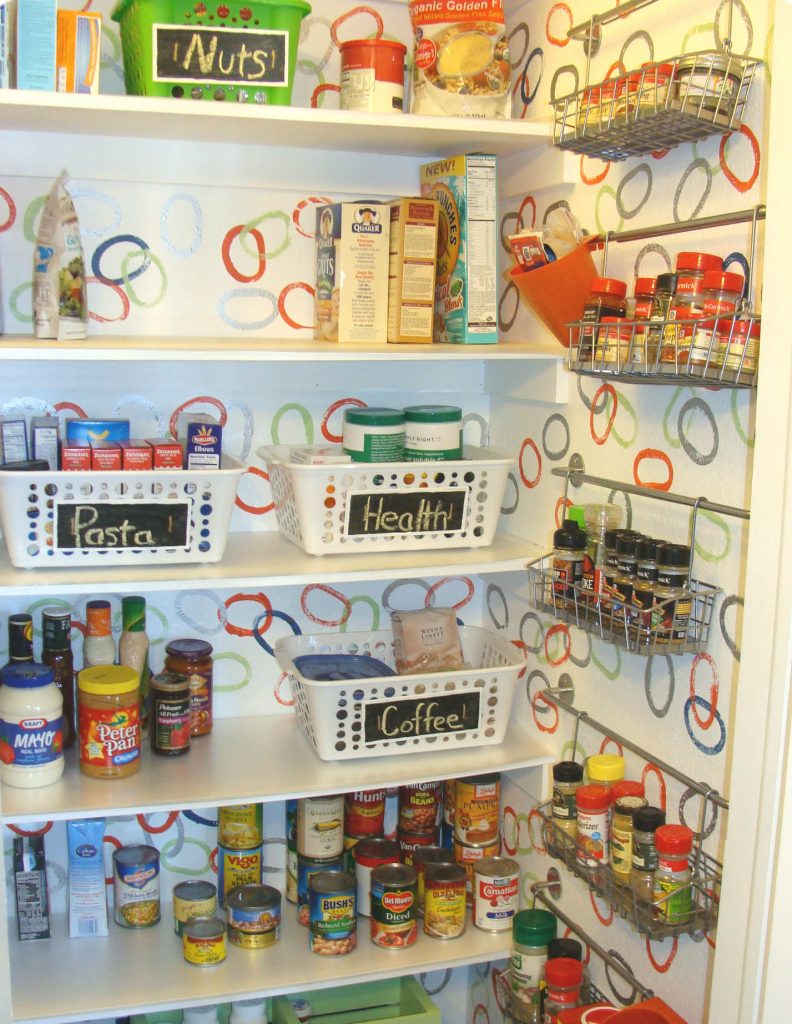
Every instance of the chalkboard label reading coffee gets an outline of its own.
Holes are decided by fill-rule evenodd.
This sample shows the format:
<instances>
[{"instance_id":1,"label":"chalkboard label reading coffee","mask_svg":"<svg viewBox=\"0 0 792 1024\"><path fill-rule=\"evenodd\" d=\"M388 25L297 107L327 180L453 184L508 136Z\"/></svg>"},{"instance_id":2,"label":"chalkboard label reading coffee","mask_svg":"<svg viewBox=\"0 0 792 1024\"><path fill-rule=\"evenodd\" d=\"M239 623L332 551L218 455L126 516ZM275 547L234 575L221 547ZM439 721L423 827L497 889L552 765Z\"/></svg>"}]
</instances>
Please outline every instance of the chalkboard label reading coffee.
<instances>
[{"instance_id":1,"label":"chalkboard label reading coffee","mask_svg":"<svg viewBox=\"0 0 792 1024\"><path fill-rule=\"evenodd\" d=\"M115 550L188 547L189 543L189 502L141 502L127 503L105 502L56 503L56 543L59 550L91 550L110 549Z\"/></svg>"},{"instance_id":2,"label":"chalkboard label reading coffee","mask_svg":"<svg viewBox=\"0 0 792 1024\"><path fill-rule=\"evenodd\" d=\"M411 698L372 702L364 706L364 742L418 738L466 732L479 727L481 694L479 690L471 691L467 690L428 697Z\"/></svg>"},{"instance_id":3,"label":"chalkboard label reading coffee","mask_svg":"<svg viewBox=\"0 0 792 1024\"><path fill-rule=\"evenodd\" d=\"M468 492L465 488L441 490L420 489L404 492L393 491L349 492L346 531L347 536L408 535L430 533L458 533L463 529Z\"/></svg>"},{"instance_id":4,"label":"chalkboard label reading coffee","mask_svg":"<svg viewBox=\"0 0 792 1024\"><path fill-rule=\"evenodd\" d=\"M154 81L178 81L197 84L212 83L274 87L287 85L287 58L288 32L268 30L156 24L152 26L154 35Z\"/></svg>"}]
</instances>

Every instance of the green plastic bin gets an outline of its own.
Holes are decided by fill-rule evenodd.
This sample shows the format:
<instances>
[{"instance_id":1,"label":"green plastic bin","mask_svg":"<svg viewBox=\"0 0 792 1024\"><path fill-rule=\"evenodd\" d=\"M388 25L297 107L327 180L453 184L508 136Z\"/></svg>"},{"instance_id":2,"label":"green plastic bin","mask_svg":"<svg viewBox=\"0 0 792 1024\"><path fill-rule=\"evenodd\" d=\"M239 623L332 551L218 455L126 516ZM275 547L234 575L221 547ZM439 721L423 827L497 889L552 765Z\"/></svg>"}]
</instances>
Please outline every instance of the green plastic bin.
<instances>
[{"instance_id":1,"label":"green plastic bin","mask_svg":"<svg viewBox=\"0 0 792 1024\"><path fill-rule=\"evenodd\" d=\"M290 104L302 20L311 12L311 5L303 0L120 0L111 15L120 25L126 92L134 95L202 99L286 106Z\"/></svg>"},{"instance_id":2,"label":"green plastic bin","mask_svg":"<svg viewBox=\"0 0 792 1024\"><path fill-rule=\"evenodd\" d=\"M413 976L314 991L299 993L300 997L307 999L311 1006L311 1024L403 1024L441 1024L441 1014L420 983ZM275 997L272 1004L272 1024L300 1024L288 997Z\"/></svg>"}]
</instances>

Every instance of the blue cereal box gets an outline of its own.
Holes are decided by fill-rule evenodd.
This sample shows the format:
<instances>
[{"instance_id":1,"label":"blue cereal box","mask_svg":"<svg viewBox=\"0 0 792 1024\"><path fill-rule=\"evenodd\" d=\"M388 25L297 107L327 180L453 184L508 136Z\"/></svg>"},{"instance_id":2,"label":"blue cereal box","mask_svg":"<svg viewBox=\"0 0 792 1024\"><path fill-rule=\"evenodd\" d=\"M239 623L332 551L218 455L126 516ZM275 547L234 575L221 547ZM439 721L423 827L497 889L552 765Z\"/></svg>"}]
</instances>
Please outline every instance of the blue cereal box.
<instances>
[{"instance_id":1,"label":"blue cereal box","mask_svg":"<svg viewBox=\"0 0 792 1024\"><path fill-rule=\"evenodd\" d=\"M184 448L184 468L194 470L220 469L222 448L222 427L214 417L204 414L180 413L178 417L177 435Z\"/></svg>"},{"instance_id":2,"label":"blue cereal box","mask_svg":"<svg viewBox=\"0 0 792 1024\"><path fill-rule=\"evenodd\" d=\"M492 344L497 342L497 267L498 259L496 158L492 155L471 154L443 159L422 166L420 171L421 195L439 201L440 218L435 299L434 341L459 344Z\"/></svg>"}]
</instances>

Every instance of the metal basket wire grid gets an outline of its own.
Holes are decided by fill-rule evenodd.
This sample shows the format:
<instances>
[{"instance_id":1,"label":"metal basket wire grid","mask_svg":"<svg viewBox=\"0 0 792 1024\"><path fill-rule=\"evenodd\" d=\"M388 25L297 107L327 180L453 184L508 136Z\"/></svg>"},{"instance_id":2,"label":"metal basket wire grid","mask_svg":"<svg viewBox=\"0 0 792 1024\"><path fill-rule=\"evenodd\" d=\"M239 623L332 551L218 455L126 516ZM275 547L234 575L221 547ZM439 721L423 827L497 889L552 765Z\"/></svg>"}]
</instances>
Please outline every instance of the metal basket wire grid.
<instances>
[{"instance_id":1,"label":"metal basket wire grid","mask_svg":"<svg viewBox=\"0 0 792 1024\"><path fill-rule=\"evenodd\" d=\"M527 1003L517 998L512 990L511 977L511 969L494 972L494 984L498 1006L503 1015L503 1024L543 1024L544 1016L541 1002L533 1003ZM606 1004L611 1001L592 983L588 980L581 989L581 998L584 1004L601 1002Z\"/></svg>"}]
</instances>

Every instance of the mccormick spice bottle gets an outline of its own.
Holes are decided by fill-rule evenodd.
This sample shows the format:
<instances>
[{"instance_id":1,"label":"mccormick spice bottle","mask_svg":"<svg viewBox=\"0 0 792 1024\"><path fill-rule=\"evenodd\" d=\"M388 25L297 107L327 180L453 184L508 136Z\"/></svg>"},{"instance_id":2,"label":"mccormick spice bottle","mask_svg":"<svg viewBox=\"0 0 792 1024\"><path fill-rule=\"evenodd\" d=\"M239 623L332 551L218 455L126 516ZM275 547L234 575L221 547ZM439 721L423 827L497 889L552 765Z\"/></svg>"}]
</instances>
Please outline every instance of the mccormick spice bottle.
<instances>
[{"instance_id":1,"label":"mccormick spice bottle","mask_svg":"<svg viewBox=\"0 0 792 1024\"><path fill-rule=\"evenodd\" d=\"M654 589L655 605L652 617L653 627L653 638L657 643L668 644L674 643L681 644L687 640L692 599L688 584L691 552L689 546L674 544L660 544L657 551L657 581Z\"/></svg>"},{"instance_id":2,"label":"mccormick spice bottle","mask_svg":"<svg viewBox=\"0 0 792 1024\"><path fill-rule=\"evenodd\" d=\"M703 318L704 275L708 271L722 271L722 261L719 256L698 252L682 252L677 255L676 266L677 281L673 299L668 312L668 320L694 320ZM661 372L675 373L684 372L687 368L691 340L694 332L694 324L688 323L677 326L667 325L664 335L664 342L660 360L663 365Z\"/></svg>"},{"instance_id":3,"label":"mccormick spice bottle","mask_svg":"<svg viewBox=\"0 0 792 1024\"><path fill-rule=\"evenodd\" d=\"M591 287L591 292L586 299L581 320L583 325L580 330L579 350L578 355L579 362L593 363L595 349L599 334L598 327L603 317L626 319L627 311L625 298L627 289L626 282L610 278L595 278Z\"/></svg>"},{"instance_id":4,"label":"mccormick spice bottle","mask_svg":"<svg viewBox=\"0 0 792 1024\"><path fill-rule=\"evenodd\" d=\"M190 687L190 729L192 737L210 734L212 729L213 719L213 670L212 647L208 642L197 639L181 639L170 642L166 647L165 670L188 677Z\"/></svg>"},{"instance_id":5,"label":"mccormick spice bottle","mask_svg":"<svg viewBox=\"0 0 792 1024\"><path fill-rule=\"evenodd\" d=\"M657 578L657 567L656 556L658 541L643 537L637 543L636 548L637 564L633 586L632 603L636 614L630 628L633 638L638 644L649 644L651 640L652 610L655 600L655 586Z\"/></svg>"},{"instance_id":6,"label":"mccormick spice bottle","mask_svg":"<svg viewBox=\"0 0 792 1024\"><path fill-rule=\"evenodd\" d=\"M693 906L689 857L692 851L693 833L689 828L681 825L662 825L655 830L655 845L659 864L654 872L653 897L655 904L655 916L672 924L684 923L689 919Z\"/></svg>"},{"instance_id":7,"label":"mccormick spice bottle","mask_svg":"<svg viewBox=\"0 0 792 1024\"><path fill-rule=\"evenodd\" d=\"M739 274L715 270L705 272L703 279L703 311L705 319L696 328L690 352L690 365L711 369L722 365L723 354L717 341L716 320L709 318L711 314L735 314L742 299L744 288L744 278Z\"/></svg>"},{"instance_id":8,"label":"mccormick spice bottle","mask_svg":"<svg viewBox=\"0 0 792 1024\"><path fill-rule=\"evenodd\" d=\"M634 365L643 365L645 361L645 346L647 335L647 328L643 322L648 321L651 317L653 301L657 287L656 278L640 277L635 280L633 315L634 320L638 322L633 331L632 361Z\"/></svg>"},{"instance_id":9,"label":"mccormick spice bottle","mask_svg":"<svg viewBox=\"0 0 792 1024\"><path fill-rule=\"evenodd\" d=\"M555 608L573 609L577 607L577 595L581 594L581 610L582 608L582 587L586 542L586 535L570 520L566 520L564 526L554 532L554 549L552 555L552 603Z\"/></svg>"},{"instance_id":10,"label":"mccormick spice bottle","mask_svg":"<svg viewBox=\"0 0 792 1024\"><path fill-rule=\"evenodd\" d=\"M646 359L647 369L651 372L659 372L659 363L665 329L670 307L677 286L677 275L673 273L660 274L656 279L655 291L652 301L651 312L649 318L651 322L646 335Z\"/></svg>"}]
</instances>

